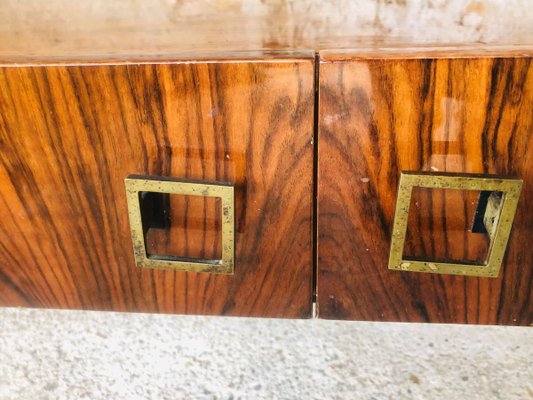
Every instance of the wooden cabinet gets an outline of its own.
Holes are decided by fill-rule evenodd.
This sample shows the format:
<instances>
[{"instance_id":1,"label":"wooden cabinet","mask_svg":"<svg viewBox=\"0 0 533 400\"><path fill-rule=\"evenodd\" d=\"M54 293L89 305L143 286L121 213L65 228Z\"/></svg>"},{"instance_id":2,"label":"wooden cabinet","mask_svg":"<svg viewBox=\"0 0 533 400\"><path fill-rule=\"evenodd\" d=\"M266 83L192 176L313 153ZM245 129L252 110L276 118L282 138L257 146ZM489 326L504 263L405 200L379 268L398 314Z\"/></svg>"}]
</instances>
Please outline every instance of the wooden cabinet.
<instances>
[{"instance_id":1,"label":"wooden cabinet","mask_svg":"<svg viewBox=\"0 0 533 400\"><path fill-rule=\"evenodd\" d=\"M268 60L221 61L84 65L2 66L0 72L0 305L105 310L305 318L311 316L312 292L312 237L314 64L312 57L280 58ZM129 174L223 182L234 186L235 208L235 274L224 275L136 268L133 257L124 180ZM196 258L215 258L220 237L215 202L184 196L171 201L174 222L170 236L152 238L157 253L172 240L171 254Z\"/></svg>"},{"instance_id":2,"label":"wooden cabinet","mask_svg":"<svg viewBox=\"0 0 533 400\"><path fill-rule=\"evenodd\" d=\"M221 1L140 2L113 0L98 3L31 0L4 4L0 19L0 306L19 306L221 315L311 318L314 302L320 318L367 320L531 325L533 321L533 158L533 85L531 12L518 14L522 5L503 7L490 3L449 6L447 2L426 7L414 2L321 2L307 2ZM485 180L483 186L450 186L450 180ZM417 181L440 180L436 188L411 184ZM487 277L478 277L485 261Z\"/></svg>"},{"instance_id":3,"label":"wooden cabinet","mask_svg":"<svg viewBox=\"0 0 533 400\"><path fill-rule=\"evenodd\" d=\"M530 244L533 233L533 152L533 69L530 57L517 55L512 57L463 54L364 56L328 52L323 55L320 62L318 165L318 315L322 318L393 321L529 325L533 322L533 248ZM401 171L481 174L521 178L523 186L502 269L496 278L478 277L391 270L387 268L399 178ZM413 225L405 250L425 259L469 259L474 263L487 250L479 235L472 232L472 222L478 197L475 193L436 190L413 193L409 223Z\"/></svg>"}]
</instances>

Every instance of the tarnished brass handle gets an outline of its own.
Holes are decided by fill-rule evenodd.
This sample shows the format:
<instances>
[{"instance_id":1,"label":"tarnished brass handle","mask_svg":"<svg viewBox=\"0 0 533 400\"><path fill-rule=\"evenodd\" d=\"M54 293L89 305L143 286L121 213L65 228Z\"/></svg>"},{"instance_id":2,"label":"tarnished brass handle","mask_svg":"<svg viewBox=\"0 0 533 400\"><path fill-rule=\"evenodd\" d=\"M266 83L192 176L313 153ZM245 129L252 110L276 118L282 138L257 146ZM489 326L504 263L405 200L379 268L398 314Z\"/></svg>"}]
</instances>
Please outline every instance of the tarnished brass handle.
<instances>
[{"instance_id":1,"label":"tarnished brass handle","mask_svg":"<svg viewBox=\"0 0 533 400\"><path fill-rule=\"evenodd\" d=\"M125 180L130 226L135 260L138 267L171 269L195 272L207 272L225 274L234 274L234 188L231 184L198 182L158 177L130 175ZM145 233L143 222L146 218L142 211L140 194L147 192L221 198L222 211L222 259L194 259L175 256L166 256L148 255L146 248Z\"/></svg>"},{"instance_id":2,"label":"tarnished brass handle","mask_svg":"<svg viewBox=\"0 0 533 400\"><path fill-rule=\"evenodd\" d=\"M439 173L427 173L401 172L393 226L388 269L407 271L489 277L497 277L504 257L522 185L522 179L504 178L486 175ZM485 209L481 222L489 236L490 242L487 259L484 264L472 264L413 259L404 257L403 253L407 230L407 225L413 187L440 189L474 190L488 193L497 192L502 195L487 195Z\"/></svg>"}]
</instances>

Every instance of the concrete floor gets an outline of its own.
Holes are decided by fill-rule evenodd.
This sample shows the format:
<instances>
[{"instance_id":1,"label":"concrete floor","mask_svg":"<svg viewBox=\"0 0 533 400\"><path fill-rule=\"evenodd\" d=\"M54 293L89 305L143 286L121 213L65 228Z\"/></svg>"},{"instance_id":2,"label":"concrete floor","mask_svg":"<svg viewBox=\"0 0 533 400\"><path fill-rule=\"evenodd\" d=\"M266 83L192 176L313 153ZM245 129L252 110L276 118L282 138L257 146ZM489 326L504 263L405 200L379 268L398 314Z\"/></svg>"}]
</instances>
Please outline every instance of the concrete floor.
<instances>
[{"instance_id":1,"label":"concrete floor","mask_svg":"<svg viewBox=\"0 0 533 400\"><path fill-rule=\"evenodd\" d=\"M17 309L0 309L0 399L332 399L533 399L533 328L374 323L225 318Z\"/></svg>"}]
</instances>

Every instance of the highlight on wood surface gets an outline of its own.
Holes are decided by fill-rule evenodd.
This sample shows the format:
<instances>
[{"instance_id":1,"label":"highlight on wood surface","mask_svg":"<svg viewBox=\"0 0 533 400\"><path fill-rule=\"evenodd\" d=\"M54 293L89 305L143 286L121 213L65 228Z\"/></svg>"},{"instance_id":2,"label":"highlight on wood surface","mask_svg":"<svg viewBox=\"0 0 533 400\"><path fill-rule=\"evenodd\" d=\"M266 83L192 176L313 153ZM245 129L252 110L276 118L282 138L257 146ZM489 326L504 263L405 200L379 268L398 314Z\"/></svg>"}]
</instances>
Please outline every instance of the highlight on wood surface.
<instances>
[{"instance_id":1,"label":"highlight on wood surface","mask_svg":"<svg viewBox=\"0 0 533 400\"><path fill-rule=\"evenodd\" d=\"M264 61L95 65L0 67L0 305L15 306L126 311L303 318L311 316L312 290L312 208L314 72L313 57ZM132 249L124 180L130 174L232 183L235 195L235 275L222 275L136 268ZM185 257L191 252L208 259L216 249L209 230L183 225L180 231L188 240L178 242L173 250ZM184 201L180 204L198 217L212 214L211 204Z\"/></svg>"},{"instance_id":2,"label":"highlight on wood surface","mask_svg":"<svg viewBox=\"0 0 533 400\"><path fill-rule=\"evenodd\" d=\"M416 56L404 58L362 58L342 52L322 54L320 66L318 176L318 313L321 318L392 321L528 325L533 324L533 247L530 243L533 224L533 161L531 149L533 145L533 69L530 57L497 57L423 58ZM402 171L495 175L523 180L523 186L501 271L497 278L469 277L388 270L388 260L399 179ZM410 251L415 254L466 255L475 256L468 233L472 220L463 217L462 235L449 236L444 224L458 206L468 213L467 196L438 196L419 195L426 203L409 211L427 234L412 241Z\"/></svg>"}]
</instances>

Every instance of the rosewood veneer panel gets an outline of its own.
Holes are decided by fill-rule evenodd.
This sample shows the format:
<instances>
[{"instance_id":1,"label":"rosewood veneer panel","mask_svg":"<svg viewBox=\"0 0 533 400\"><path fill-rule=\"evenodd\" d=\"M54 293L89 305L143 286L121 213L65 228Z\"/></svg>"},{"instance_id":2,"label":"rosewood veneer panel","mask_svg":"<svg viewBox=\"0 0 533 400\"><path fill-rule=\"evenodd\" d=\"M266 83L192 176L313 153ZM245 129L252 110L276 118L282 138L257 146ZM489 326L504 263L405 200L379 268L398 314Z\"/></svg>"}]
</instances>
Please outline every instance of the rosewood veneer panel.
<instances>
[{"instance_id":1,"label":"rosewood veneer panel","mask_svg":"<svg viewBox=\"0 0 533 400\"><path fill-rule=\"evenodd\" d=\"M312 195L314 66L312 59L284 59L267 61L166 63L125 65L5 66L0 71L0 306L17 306L245 316L310 317L312 290ZM236 200L236 263L234 276L138 269L134 264L123 179L129 174L152 175L234 183ZM212 203L195 203L197 222L212 211ZM211 255L213 241L204 239L193 251Z\"/></svg>"},{"instance_id":2,"label":"rosewood veneer panel","mask_svg":"<svg viewBox=\"0 0 533 400\"><path fill-rule=\"evenodd\" d=\"M321 58L320 71L318 190L318 311L321 318L369 320L528 325L533 324L533 150L533 67L529 57L424 58L422 54L415 57L359 58L331 52ZM523 178L524 184L502 271L497 279L392 271L387 268L392 224L400 171L436 171L495 174ZM423 238L438 254L449 254L453 248L460 254L472 253L466 236L448 237L445 233ZM444 199L440 205L432 203L429 226L442 225L452 204ZM472 212L465 208L464 215Z\"/></svg>"}]
</instances>

